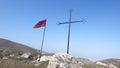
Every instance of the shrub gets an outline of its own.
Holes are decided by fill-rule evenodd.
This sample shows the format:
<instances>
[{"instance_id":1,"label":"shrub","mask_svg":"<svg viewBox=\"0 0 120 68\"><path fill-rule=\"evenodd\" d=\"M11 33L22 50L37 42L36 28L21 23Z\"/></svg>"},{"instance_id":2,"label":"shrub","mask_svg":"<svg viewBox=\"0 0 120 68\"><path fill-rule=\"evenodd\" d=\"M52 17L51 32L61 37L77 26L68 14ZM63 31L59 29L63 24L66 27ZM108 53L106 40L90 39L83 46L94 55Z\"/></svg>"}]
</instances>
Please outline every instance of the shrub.
<instances>
[{"instance_id":1,"label":"shrub","mask_svg":"<svg viewBox=\"0 0 120 68\"><path fill-rule=\"evenodd\" d=\"M40 65L35 68L47 68L49 61L42 61Z\"/></svg>"},{"instance_id":2,"label":"shrub","mask_svg":"<svg viewBox=\"0 0 120 68\"><path fill-rule=\"evenodd\" d=\"M81 66L84 68L110 68L105 66L95 64L85 64Z\"/></svg>"},{"instance_id":3,"label":"shrub","mask_svg":"<svg viewBox=\"0 0 120 68\"><path fill-rule=\"evenodd\" d=\"M4 57L3 56L1 52L0 54L0 58Z\"/></svg>"}]
</instances>

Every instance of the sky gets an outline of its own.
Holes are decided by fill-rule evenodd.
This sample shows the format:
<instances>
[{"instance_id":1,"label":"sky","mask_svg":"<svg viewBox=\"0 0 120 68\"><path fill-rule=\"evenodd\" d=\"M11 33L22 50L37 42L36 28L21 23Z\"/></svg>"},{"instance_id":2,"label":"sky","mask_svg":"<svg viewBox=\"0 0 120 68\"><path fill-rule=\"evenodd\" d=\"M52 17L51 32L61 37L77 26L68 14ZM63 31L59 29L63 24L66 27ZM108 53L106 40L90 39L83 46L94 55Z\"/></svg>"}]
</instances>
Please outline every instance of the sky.
<instances>
[{"instance_id":1,"label":"sky","mask_svg":"<svg viewBox=\"0 0 120 68\"><path fill-rule=\"evenodd\" d=\"M0 38L8 39L9 40L24 44L29 46L33 48L40 49L41 43L42 40L44 27L36 29L32 27L40 20L47 19L46 30L46 31L43 50L50 53L66 53L67 42L68 32L68 26L67 24L63 25L57 25L57 23L62 22L68 22L69 20L69 9L72 8L72 21L81 20L81 19L85 19L87 21L83 24L82 22L72 24L71 29L70 48L70 55L77 57L80 57L89 59L94 61L99 60L110 58L120 58L120 0L0 0Z\"/></svg>"}]
</instances>

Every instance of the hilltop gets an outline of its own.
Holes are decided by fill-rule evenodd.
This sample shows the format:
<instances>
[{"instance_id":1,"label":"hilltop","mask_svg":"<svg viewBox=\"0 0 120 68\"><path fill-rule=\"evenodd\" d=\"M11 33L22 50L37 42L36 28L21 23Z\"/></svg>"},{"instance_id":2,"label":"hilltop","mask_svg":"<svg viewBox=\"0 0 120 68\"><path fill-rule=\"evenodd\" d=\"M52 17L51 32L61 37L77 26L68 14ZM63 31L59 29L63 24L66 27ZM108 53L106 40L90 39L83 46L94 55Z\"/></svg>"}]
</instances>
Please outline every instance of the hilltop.
<instances>
[{"instance_id":1,"label":"hilltop","mask_svg":"<svg viewBox=\"0 0 120 68\"><path fill-rule=\"evenodd\" d=\"M45 54L40 58L42 59L38 60L39 58L36 56L40 54L39 53L38 50L30 47L26 45L15 42L5 39L0 39L0 67L5 68L22 68L20 67L25 68L120 68L120 59L107 59L94 62L88 59L84 58L77 58L65 53L56 53L56 54L44 52L43 54ZM31 53L31 55L36 53L36 55L32 56L33 59L32 60L28 58L24 57L20 57L24 55L25 56L27 56L23 54L26 53ZM14 55L14 59L13 56L11 56L11 54ZM19 55L16 55L16 53L18 54L19 52Z\"/></svg>"}]
</instances>

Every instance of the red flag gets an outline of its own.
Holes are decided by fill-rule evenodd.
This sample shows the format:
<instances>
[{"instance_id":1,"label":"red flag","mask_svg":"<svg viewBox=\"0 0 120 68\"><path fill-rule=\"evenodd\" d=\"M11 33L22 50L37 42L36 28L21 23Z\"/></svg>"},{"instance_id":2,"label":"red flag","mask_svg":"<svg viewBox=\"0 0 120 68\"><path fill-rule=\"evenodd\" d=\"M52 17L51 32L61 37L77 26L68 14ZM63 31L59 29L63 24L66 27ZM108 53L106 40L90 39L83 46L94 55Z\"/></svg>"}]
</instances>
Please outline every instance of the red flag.
<instances>
[{"instance_id":1,"label":"red flag","mask_svg":"<svg viewBox=\"0 0 120 68\"><path fill-rule=\"evenodd\" d=\"M46 21L48 20L45 19L43 20L38 21L38 23L32 28L38 28L47 26L46 25Z\"/></svg>"}]
</instances>

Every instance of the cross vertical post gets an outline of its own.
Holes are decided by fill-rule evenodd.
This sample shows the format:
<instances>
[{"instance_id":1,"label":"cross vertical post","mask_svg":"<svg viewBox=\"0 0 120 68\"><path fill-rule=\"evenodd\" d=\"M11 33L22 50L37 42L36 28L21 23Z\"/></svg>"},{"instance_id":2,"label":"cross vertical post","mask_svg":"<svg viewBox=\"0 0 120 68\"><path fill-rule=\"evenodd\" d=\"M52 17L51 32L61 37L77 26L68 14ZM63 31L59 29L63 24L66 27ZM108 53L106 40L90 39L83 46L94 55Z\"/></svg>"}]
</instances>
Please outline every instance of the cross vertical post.
<instances>
[{"instance_id":1,"label":"cross vertical post","mask_svg":"<svg viewBox=\"0 0 120 68\"><path fill-rule=\"evenodd\" d=\"M69 54L69 46L70 40L70 36L71 24L71 19L72 13L72 9L70 9L70 12L69 23L68 35L68 39L67 50L67 54Z\"/></svg>"}]
</instances>

